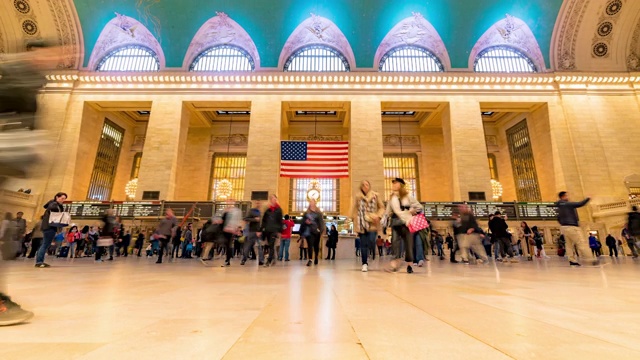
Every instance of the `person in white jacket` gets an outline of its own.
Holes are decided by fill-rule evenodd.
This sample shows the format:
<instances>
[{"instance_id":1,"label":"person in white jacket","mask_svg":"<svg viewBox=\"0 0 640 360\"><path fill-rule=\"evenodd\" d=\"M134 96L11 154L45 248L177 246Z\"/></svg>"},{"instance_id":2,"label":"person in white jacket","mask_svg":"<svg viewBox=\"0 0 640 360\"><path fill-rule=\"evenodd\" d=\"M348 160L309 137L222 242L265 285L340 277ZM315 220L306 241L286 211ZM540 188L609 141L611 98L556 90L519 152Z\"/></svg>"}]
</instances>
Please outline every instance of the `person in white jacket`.
<instances>
[{"instance_id":1,"label":"person in white jacket","mask_svg":"<svg viewBox=\"0 0 640 360\"><path fill-rule=\"evenodd\" d=\"M408 225L414 215L422 210L422 205L415 199L411 197L406 189L406 184L404 180L400 178L393 179L393 192L387 206L387 215L392 231L392 245L394 257L390 264L390 271L397 271L399 267L401 254L401 244L404 244L405 260L407 263L407 273L413 273L412 265L414 261L414 250L413 237L408 228Z\"/></svg>"}]
</instances>

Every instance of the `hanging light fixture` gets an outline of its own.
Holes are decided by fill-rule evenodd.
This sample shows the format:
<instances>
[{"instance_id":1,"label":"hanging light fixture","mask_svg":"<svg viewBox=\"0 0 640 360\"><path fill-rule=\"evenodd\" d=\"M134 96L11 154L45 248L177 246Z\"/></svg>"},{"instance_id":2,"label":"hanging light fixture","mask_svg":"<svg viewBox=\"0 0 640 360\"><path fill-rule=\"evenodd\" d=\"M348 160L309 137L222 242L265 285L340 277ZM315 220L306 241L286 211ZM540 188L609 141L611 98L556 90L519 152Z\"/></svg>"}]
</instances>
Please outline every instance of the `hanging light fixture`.
<instances>
[{"instance_id":1,"label":"hanging light fixture","mask_svg":"<svg viewBox=\"0 0 640 360\"><path fill-rule=\"evenodd\" d=\"M217 198L221 200L227 200L231 197L233 190L233 184L228 178L230 174L230 170L228 165L231 137L232 126L233 118L232 114L229 123L229 128L227 150L225 159L225 163L227 170L226 177L216 183L215 189Z\"/></svg>"},{"instance_id":2,"label":"hanging light fixture","mask_svg":"<svg viewBox=\"0 0 640 360\"><path fill-rule=\"evenodd\" d=\"M493 197L494 200L498 200L502 197L503 193L503 188L500 182L494 179L491 180L491 185Z\"/></svg>"},{"instance_id":3,"label":"hanging light fixture","mask_svg":"<svg viewBox=\"0 0 640 360\"><path fill-rule=\"evenodd\" d=\"M138 183L138 178L133 178L135 179L132 179L126 184L125 189L125 195L126 193L128 199L131 200L135 199L136 193L137 193Z\"/></svg>"}]
</instances>

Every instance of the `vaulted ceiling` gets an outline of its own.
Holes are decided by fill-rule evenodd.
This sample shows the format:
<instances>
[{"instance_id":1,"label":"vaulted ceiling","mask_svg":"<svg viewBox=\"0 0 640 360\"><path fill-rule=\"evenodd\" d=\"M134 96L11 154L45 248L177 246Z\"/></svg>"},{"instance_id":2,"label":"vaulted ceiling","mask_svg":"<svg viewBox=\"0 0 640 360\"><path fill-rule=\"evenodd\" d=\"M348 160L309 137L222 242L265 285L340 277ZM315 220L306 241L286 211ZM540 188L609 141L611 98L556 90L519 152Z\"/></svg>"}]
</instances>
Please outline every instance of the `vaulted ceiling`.
<instances>
[{"instance_id":1,"label":"vaulted ceiling","mask_svg":"<svg viewBox=\"0 0 640 360\"><path fill-rule=\"evenodd\" d=\"M105 25L119 13L140 21L159 42L165 55L167 68L181 68L191 41L202 25L219 11L224 12L245 29L256 45L262 68L277 68L281 50L296 27L313 13L333 21L346 37L353 50L357 69L373 69L377 49L384 38L397 23L417 12L432 24L446 46L453 70L468 70L469 56L476 43L489 28L508 14L522 20L531 30L540 47L547 68L556 71L640 71L640 0L416 0L271 0L36 0L5 0L0 3L0 52L19 52L30 38L46 37L56 39L66 46L68 55L60 67L69 68L82 68L87 66L94 46Z\"/></svg>"}]
</instances>

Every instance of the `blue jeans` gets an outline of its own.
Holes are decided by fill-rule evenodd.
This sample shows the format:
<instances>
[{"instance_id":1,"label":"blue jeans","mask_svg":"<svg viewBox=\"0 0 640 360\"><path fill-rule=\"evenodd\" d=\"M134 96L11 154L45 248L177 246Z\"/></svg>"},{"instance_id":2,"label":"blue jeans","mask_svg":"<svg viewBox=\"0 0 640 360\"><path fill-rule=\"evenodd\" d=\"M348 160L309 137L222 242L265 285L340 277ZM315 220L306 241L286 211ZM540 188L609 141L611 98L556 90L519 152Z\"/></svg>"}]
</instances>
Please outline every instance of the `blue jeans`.
<instances>
[{"instance_id":1,"label":"blue jeans","mask_svg":"<svg viewBox=\"0 0 640 360\"><path fill-rule=\"evenodd\" d=\"M423 242L421 236L417 233L414 234L415 252L415 260L414 260L416 263L422 260L423 261L425 260L424 255L424 251Z\"/></svg>"},{"instance_id":2,"label":"blue jeans","mask_svg":"<svg viewBox=\"0 0 640 360\"><path fill-rule=\"evenodd\" d=\"M494 259L497 259L501 257L500 254L500 243L497 241L495 241L494 246Z\"/></svg>"},{"instance_id":3,"label":"blue jeans","mask_svg":"<svg viewBox=\"0 0 640 360\"><path fill-rule=\"evenodd\" d=\"M368 264L368 257L370 248L375 252L375 244L377 236L377 232L373 231L374 232L366 232L360 235L360 240L361 248L360 246L361 252L360 250L362 260L362 264Z\"/></svg>"},{"instance_id":4,"label":"blue jeans","mask_svg":"<svg viewBox=\"0 0 640 360\"><path fill-rule=\"evenodd\" d=\"M283 254L285 260L289 260L289 251L290 243L291 239L283 239L285 238L281 239L281 240L279 252L279 257L278 255L279 260L283 260Z\"/></svg>"},{"instance_id":5,"label":"blue jeans","mask_svg":"<svg viewBox=\"0 0 640 360\"><path fill-rule=\"evenodd\" d=\"M36 264L40 264L44 263L46 253L56 235L56 228L50 228L43 231L43 240L39 249L36 256Z\"/></svg>"}]
</instances>

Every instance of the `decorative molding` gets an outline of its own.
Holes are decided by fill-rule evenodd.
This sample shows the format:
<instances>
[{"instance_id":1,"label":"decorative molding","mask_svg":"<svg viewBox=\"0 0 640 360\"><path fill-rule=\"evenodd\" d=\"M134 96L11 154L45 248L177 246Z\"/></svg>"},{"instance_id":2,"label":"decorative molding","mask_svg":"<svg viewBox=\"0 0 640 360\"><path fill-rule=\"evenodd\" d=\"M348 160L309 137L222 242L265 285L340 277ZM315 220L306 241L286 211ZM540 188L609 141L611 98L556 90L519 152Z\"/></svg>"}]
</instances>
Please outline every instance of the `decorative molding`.
<instances>
[{"instance_id":1,"label":"decorative molding","mask_svg":"<svg viewBox=\"0 0 640 360\"><path fill-rule=\"evenodd\" d=\"M130 45L141 45L147 47L155 52L160 62L160 69L165 68L165 56L159 42L145 26L137 20L121 14L116 13L116 17L107 23L100 35L92 52L89 62L89 69L94 70L102 59L111 52L119 48Z\"/></svg>"},{"instance_id":2,"label":"decorative molding","mask_svg":"<svg viewBox=\"0 0 640 360\"><path fill-rule=\"evenodd\" d=\"M329 46L336 49L346 57L352 71L356 66L354 53L347 39L340 29L329 19L311 13L311 17L304 21L295 29L286 42L280 55L278 68L283 69L286 61L293 53L303 47L316 44Z\"/></svg>"},{"instance_id":3,"label":"decorative molding","mask_svg":"<svg viewBox=\"0 0 640 360\"><path fill-rule=\"evenodd\" d=\"M300 136L296 135L290 135L288 140L295 141L342 141L344 136L340 135L304 135Z\"/></svg>"},{"instance_id":4,"label":"decorative molding","mask_svg":"<svg viewBox=\"0 0 640 360\"><path fill-rule=\"evenodd\" d=\"M132 148L137 148L142 149L144 146L146 138L145 135L135 135L134 138L132 146Z\"/></svg>"},{"instance_id":5,"label":"decorative molding","mask_svg":"<svg viewBox=\"0 0 640 360\"><path fill-rule=\"evenodd\" d=\"M545 72L546 68L544 58L535 36L525 22L520 19L507 14L505 18L497 22L483 34L475 45L470 54L469 61L469 69L473 70L474 64L477 57L480 52L490 47L504 45L517 49L527 55L535 65L538 72Z\"/></svg>"},{"instance_id":6,"label":"decorative molding","mask_svg":"<svg viewBox=\"0 0 640 360\"><path fill-rule=\"evenodd\" d=\"M248 136L245 134L233 134L230 136L220 136L212 135L210 142L210 147L214 147L222 145L227 146L227 145L236 147L241 146L248 146Z\"/></svg>"},{"instance_id":7,"label":"decorative molding","mask_svg":"<svg viewBox=\"0 0 640 360\"><path fill-rule=\"evenodd\" d=\"M378 67L383 56L396 47L408 45L425 48L435 55L440 60L446 71L451 69L451 62L445 45L442 39L434 27L420 13L414 12L412 16L404 19L392 28L382 41L376 52L374 59L374 68Z\"/></svg>"},{"instance_id":8,"label":"decorative molding","mask_svg":"<svg viewBox=\"0 0 640 360\"><path fill-rule=\"evenodd\" d=\"M561 14L554 30L554 47L552 44L552 60L556 69L564 71L573 71L577 70L576 65L576 54L577 42L580 28L591 0L565 0L562 6Z\"/></svg>"},{"instance_id":9,"label":"decorative molding","mask_svg":"<svg viewBox=\"0 0 640 360\"><path fill-rule=\"evenodd\" d=\"M489 146L498 146L498 137L494 135L489 135L485 136L485 141L488 147Z\"/></svg>"},{"instance_id":10,"label":"decorative molding","mask_svg":"<svg viewBox=\"0 0 640 360\"><path fill-rule=\"evenodd\" d=\"M61 69L76 69L80 67L84 56L84 46L82 40L81 31L74 3L68 0L47 0L57 34L58 42L62 48L63 56L61 61L57 67Z\"/></svg>"},{"instance_id":11,"label":"decorative molding","mask_svg":"<svg viewBox=\"0 0 640 360\"><path fill-rule=\"evenodd\" d=\"M599 59L609 58L610 54L609 50L611 46L613 35L612 36L613 31L616 27L617 20L619 20L621 11L624 4L622 0L610 0L604 8L598 20L598 24L593 34L591 57Z\"/></svg>"},{"instance_id":12,"label":"decorative molding","mask_svg":"<svg viewBox=\"0 0 640 360\"><path fill-rule=\"evenodd\" d=\"M217 15L211 18L202 25L192 40L190 44L183 62L183 69L188 70L194 59L204 51L212 47L219 45L234 45L243 49L249 53L254 60L256 71L260 66L260 59L258 50L254 42L245 29L223 12L216 12Z\"/></svg>"},{"instance_id":13,"label":"decorative molding","mask_svg":"<svg viewBox=\"0 0 640 360\"><path fill-rule=\"evenodd\" d=\"M402 136L395 134L389 135L383 135L383 146L393 147L406 146L420 146L420 136L410 135L402 135Z\"/></svg>"},{"instance_id":14,"label":"decorative molding","mask_svg":"<svg viewBox=\"0 0 640 360\"><path fill-rule=\"evenodd\" d=\"M40 39L41 35L40 30L38 26L37 17L30 4L28 0L18 0L13 2L15 13L18 22L22 31L25 43L30 39Z\"/></svg>"},{"instance_id":15,"label":"decorative molding","mask_svg":"<svg viewBox=\"0 0 640 360\"><path fill-rule=\"evenodd\" d=\"M3 54L7 52L6 51L4 39L4 35L1 27L0 30L0 54ZM1 55L0 56L1 59Z\"/></svg>"}]
</instances>

